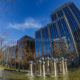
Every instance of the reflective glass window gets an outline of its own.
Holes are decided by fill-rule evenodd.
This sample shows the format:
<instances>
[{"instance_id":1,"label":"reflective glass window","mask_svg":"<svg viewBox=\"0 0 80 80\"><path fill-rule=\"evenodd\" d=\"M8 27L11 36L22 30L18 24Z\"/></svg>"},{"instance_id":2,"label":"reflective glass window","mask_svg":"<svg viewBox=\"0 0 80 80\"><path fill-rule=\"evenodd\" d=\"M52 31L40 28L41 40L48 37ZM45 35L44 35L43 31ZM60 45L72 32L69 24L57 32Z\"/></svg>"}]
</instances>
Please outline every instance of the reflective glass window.
<instances>
[{"instance_id":1,"label":"reflective glass window","mask_svg":"<svg viewBox=\"0 0 80 80\"><path fill-rule=\"evenodd\" d=\"M80 24L80 12L76 6L72 3L72 4L69 5L70 8L78 20Z\"/></svg>"},{"instance_id":2,"label":"reflective glass window","mask_svg":"<svg viewBox=\"0 0 80 80\"><path fill-rule=\"evenodd\" d=\"M62 17L63 16L63 12L61 10L57 12L58 17Z\"/></svg>"},{"instance_id":3,"label":"reflective glass window","mask_svg":"<svg viewBox=\"0 0 80 80\"><path fill-rule=\"evenodd\" d=\"M53 24L51 24L49 28L51 37L51 41L52 40L56 38L58 38L58 34L57 30L56 25L54 22Z\"/></svg>"},{"instance_id":4,"label":"reflective glass window","mask_svg":"<svg viewBox=\"0 0 80 80\"><path fill-rule=\"evenodd\" d=\"M42 29L42 34L43 46L43 54L46 55L44 54L49 54L50 52L50 46L49 39L48 28L47 27Z\"/></svg>"},{"instance_id":5,"label":"reflective glass window","mask_svg":"<svg viewBox=\"0 0 80 80\"><path fill-rule=\"evenodd\" d=\"M73 16L68 7L64 7L66 8L63 8L63 10L66 16L69 23L72 30L73 31L78 28L78 26Z\"/></svg>"},{"instance_id":6,"label":"reflective glass window","mask_svg":"<svg viewBox=\"0 0 80 80\"><path fill-rule=\"evenodd\" d=\"M72 39L70 33L68 29L68 27L64 19L61 19L61 23L64 33L64 34L67 38L69 42L70 46L70 47L73 51L73 46Z\"/></svg>"},{"instance_id":7,"label":"reflective glass window","mask_svg":"<svg viewBox=\"0 0 80 80\"><path fill-rule=\"evenodd\" d=\"M53 14L52 17L52 21L55 21L57 18L56 14Z\"/></svg>"},{"instance_id":8,"label":"reflective glass window","mask_svg":"<svg viewBox=\"0 0 80 80\"><path fill-rule=\"evenodd\" d=\"M61 37L65 36L64 35L64 31L62 27L62 23L60 19L58 22L58 25L60 32Z\"/></svg>"},{"instance_id":9,"label":"reflective glass window","mask_svg":"<svg viewBox=\"0 0 80 80\"><path fill-rule=\"evenodd\" d=\"M39 32L36 32L36 56L41 56L41 31L37 31Z\"/></svg>"}]
</instances>

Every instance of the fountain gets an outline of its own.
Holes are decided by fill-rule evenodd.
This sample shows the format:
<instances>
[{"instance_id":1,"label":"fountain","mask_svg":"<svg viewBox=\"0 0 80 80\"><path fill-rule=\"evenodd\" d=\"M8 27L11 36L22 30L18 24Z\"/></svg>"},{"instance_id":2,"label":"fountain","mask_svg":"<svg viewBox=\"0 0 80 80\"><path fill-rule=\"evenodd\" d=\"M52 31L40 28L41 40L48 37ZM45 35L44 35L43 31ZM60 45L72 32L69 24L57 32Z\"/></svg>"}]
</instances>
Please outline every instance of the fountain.
<instances>
[{"instance_id":1,"label":"fountain","mask_svg":"<svg viewBox=\"0 0 80 80\"><path fill-rule=\"evenodd\" d=\"M36 70L36 62L33 62L33 71L35 74Z\"/></svg>"},{"instance_id":2,"label":"fountain","mask_svg":"<svg viewBox=\"0 0 80 80\"><path fill-rule=\"evenodd\" d=\"M67 59L65 59L65 71L68 72L67 65Z\"/></svg>"},{"instance_id":3,"label":"fountain","mask_svg":"<svg viewBox=\"0 0 80 80\"><path fill-rule=\"evenodd\" d=\"M59 64L59 71L61 74L62 70L62 61L60 59Z\"/></svg>"},{"instance_id":4,"label":"fountain","mask_svg":"<svg viewBox=\"0 0 80 80\"><path fill-rule=\"evenodd\" d=\"M39 58L41 59L42 63L42 65L43 77L45 77L45 63L44 59L45 61L44 57Z\"/></svg>"},{"instance_id":5,"label":"fountain","mask_svg":"<svg viewBox=\"0 0 80 80\"><path fill-rule=\"evenodd\" d=\"M61 60L62 58L62 62L63 74L65 74L65 67L64 58L62 56Z\"/></svg>"},{"instance_id":6,"label":"fountain","mask_svg":"<svg viewBox=\"0 0 80 80\"><path fill-rule=\"evenodd\" d=\"M54 74L56 78L57 75L57 58L55 58L54 61Z\"/></svg>"},{"instance_id":7,"label":"fountain","mask_svg":"<svg viewBox=\"0 0 80 80\"><path fill-rule=\"evenodd\" d=\"M51 74L55 73L53 72L54 70L54 58L52 56L50 62L51 60Z\"/></svg>"},{"instance_id":8,"label":"fountain","mask_svg":"<svg viewBox=\"0 0 80 80\"><path fill-rule=\"evenodd\" d=\"M39 60L39 68L40 76L42 76L42 71L41 68L42 70L41 65L41 60Z\"/></svg>"},{"instance_id":9,"label":"fountain","mask_svg":"<svg viewBox=\"0 0 80 80\"><path fill-rule=\"evenodd\" d=\"M33 61L30 61L30 76L34 77L33 76Z\"/></svg>"},{"instance_id":10,"label":"fountain","mask_svg":"<svg viewBox=\"0 0 80 80\"><path fill-rule=\"evenodd\" d=\"M45 61L41 62L43 63L43 77L45 77Z\"/></svg>"},{"instance_id":11,"label":"fountain","mask_svg":"<svg viewBox=\"0 0 80 80\"><path fill-rule=\"evenodd\" d=\"M34 76L38 75L38 76L41 76L45 78L45 76L48 76L48 73L49 75L53 75L54 74L55 77L57 77L57 74L59 73L62 72L64 74L67 72L67 59L65 59L62 57L59 59L58 58L54 58L52 57L50 58L50 57L47 57L47 58L42 57L36 61L36 62L30 61L30 76L32 76L33 77L33 73L35 73L35 75ZM37 74L38 72L39 74ZM37 66L39 66L37 67ZM36 68L37 68L37 69Z\"/></svg>"},{"instance_id":12,"label":"fountain","mask_svg":"<svg viewBox=\"0 0 80 80\"><path fill-rule=\"evenodd\" d=\"M47 63L46 67L47 65L46 69L47 68L46 70L49 74L50 72L50 59L51 61L50 57L47 57L46 59Z\"/></svg>"}]
</instances>

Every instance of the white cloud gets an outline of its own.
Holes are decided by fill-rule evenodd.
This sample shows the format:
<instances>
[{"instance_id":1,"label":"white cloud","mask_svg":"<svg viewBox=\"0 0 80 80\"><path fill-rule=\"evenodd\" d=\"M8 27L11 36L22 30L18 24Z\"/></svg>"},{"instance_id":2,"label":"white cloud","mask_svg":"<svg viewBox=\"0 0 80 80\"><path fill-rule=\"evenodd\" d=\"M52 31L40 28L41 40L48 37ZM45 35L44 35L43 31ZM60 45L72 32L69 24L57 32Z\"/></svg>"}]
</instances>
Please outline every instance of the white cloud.
<instances>
[{"instance_id":1,"label":"white cloud","mask_svg":"<svg viewBox=\"0 0 80 80\"><path fill-rule=\"evenodd\" d=\"M32 18L27 18L24 23L19 23L15 24L9 23L9 28L17 29L18 30L22 30L32 28L38 28L42 27L42 23L41 25L40 21L37 20Z\"/></svg>"}]
</instances>

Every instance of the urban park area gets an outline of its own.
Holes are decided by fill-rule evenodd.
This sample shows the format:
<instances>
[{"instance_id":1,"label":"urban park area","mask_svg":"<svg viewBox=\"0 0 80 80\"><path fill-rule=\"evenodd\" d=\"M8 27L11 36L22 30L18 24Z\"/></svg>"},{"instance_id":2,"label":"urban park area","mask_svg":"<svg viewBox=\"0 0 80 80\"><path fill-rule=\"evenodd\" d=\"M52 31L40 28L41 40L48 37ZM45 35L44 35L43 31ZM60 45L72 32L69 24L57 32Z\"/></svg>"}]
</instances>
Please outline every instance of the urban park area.
<instances>
[{"instance_id":1,"label":"urban park area","mask_svg":"<svg viewBox=\"0 0 80 80\"><path fill-rule=\"evenodd\" d=\"M34 14L35 13L31 13L36 11L35 9L37 5L38 10L41 7L38 6L45 2L46 4L45 0L40 0L38 1L40 2L35 4L36 6L33 6L34 3L28 2L27 0L23 0L23 2L16 2L16 0L1 0L0 3L0 4L3 3L13 6L13 5L17 4L15 7L16 10L15 10L9 6L8 7L10 11L11 9L11 14L15 15L13 18L11 15L7 15L7 16L3 14L6 18L11 18L9 22L9 27L5 28L10 31L9 35L12 37L6 36L8 34L4 31L3 30L3 26L2 28L0 27L0 80L80 80L80 9L78 8L79 4L77 5L74 2L61 2L63 3L62 6L59 2L60 6L58 7L57 6L57 1L56 3L56 7L58 8L55 8L54 9L50 15L50 20L48 21L44 20L48 23L45 26L39 23L40 21L31 18L26 19L24 23L22 23L24 21L17 21L21 19L22 20L27 15L29 16ZM35 15L40 14L40 18L43 11L44 13L46 9L48 13L48 11L47 8L39 13L37 11ZM7 7L3 7L5 8L0 8L0 10L3 10L5 12L3 13L8 12L6 9ZM29 9L26 6L29 6L29 8L31 8L31 4L33 8L34 9ZM33 11L28 14L28 11L26 10ZM44 24L45 22L43 23L44 19L42 19L41 22ZM0 22L0 25L5 24L1 22ZM14 21L13 22L11 25L10 21ZM26 28L30 30L28 30L26 32ZM47 3L48 7L50 6ZM24 6L24 4L28 4L26 5ZM45 8L41 8L41 10L43 9ZM21 22L21 23L17 23L17 22ZM28 3L30 3L30 6L29 5ZM6 22L6 21L7 20L3 21ZM52 4L51 2L50 5ZM0 21L2 20L1 18ZM14 19L15 17L15 21Z\"/></svg>"}]
</instances>

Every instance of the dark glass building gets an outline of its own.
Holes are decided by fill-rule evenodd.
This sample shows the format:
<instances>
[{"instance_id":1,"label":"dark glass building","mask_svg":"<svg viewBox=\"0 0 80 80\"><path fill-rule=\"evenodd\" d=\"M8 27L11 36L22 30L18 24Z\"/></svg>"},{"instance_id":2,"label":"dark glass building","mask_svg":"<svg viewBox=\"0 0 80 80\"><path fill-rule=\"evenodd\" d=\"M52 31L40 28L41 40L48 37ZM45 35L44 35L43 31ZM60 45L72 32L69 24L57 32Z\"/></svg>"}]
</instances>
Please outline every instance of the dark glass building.
<instances>
[{"instance_id":1,"label":"dark glass building","mask_svg":"<svg viewBox=\"0 0 80 80\"><path fill-rule=\"evenodd\" d=\"M54 50L51 45L52 45L52 41L56 39L62 40L62 37L66 37L67 40L68 40L69 43L69 48L71 52L73 52L76 56L79 56L78 48L77 48L77 40L75 39L75 35L76 35L76 38L80 36L78 35L79 32L78 33L76 32L74 36L74 31L80 29L80 10L75 5L73 2L69 2L62 5L63 5L53 11L51 15L51 23L35 32L35 39L36 39L36 56L39 57L43 55L45 56L45 55L51 55L55 53L51 51L54 51ZM77 35L76 34L77 33ZM53 45L54 45L54 44Z\"/></svg>"},{"instance_id":2,"label":"dark glass building","mask_svg":"<svg viewBox=\"0 0 80 80\"><path fill-rule=\"evenodd\" d=\"M29 58L32 59L36 58L35 57L35 39L33 39L33 38L26 35L27 36L22 37L21 39L17 41L17 52L15 54L17 55L15 56L21 59L25 62L27 62Z\"/></svg>"}]
</instances>

